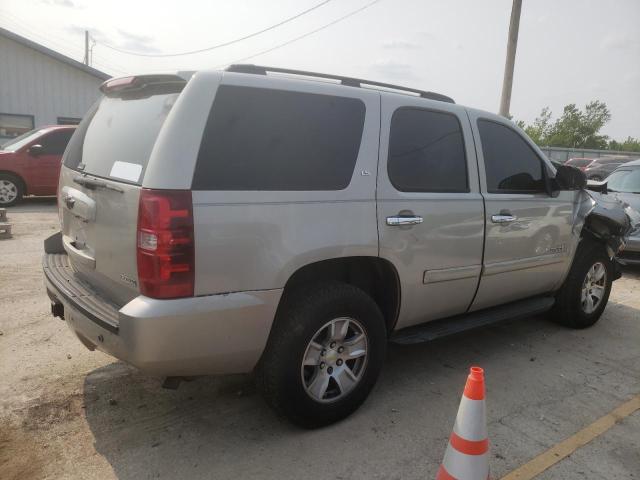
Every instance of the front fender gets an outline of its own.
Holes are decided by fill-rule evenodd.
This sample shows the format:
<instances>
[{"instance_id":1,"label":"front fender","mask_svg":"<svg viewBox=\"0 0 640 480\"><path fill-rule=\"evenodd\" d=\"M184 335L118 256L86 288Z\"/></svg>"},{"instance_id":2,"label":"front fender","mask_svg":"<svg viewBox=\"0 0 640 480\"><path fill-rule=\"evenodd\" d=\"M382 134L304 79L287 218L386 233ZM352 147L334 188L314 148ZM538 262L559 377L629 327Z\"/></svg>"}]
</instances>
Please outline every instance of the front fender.
<instances>
[{"instance_id":1,"label":"front fender","mask_svg":"<svg viewBox=\"0 0 640 480\"><path fill-rule=\"evenodd\" d=\"M580 195L578 212L574 226L574 231L579 231L581 237L587 236L604 244L611 259L623 248L631 232L640 227L640 215L627 204L608 195L582 190Z\"/></svg>"}]
</instances>

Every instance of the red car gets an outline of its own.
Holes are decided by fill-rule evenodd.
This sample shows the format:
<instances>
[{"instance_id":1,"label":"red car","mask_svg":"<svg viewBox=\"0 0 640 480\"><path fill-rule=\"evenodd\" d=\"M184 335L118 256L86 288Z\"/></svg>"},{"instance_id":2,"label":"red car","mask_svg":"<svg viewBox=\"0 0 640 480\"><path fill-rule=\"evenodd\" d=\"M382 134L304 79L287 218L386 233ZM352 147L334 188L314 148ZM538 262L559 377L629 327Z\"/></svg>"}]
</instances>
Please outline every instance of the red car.
<instances>
[{"instance_id":1,"label":"red car","mask_svg":"<svg viewBox=\"0 0 640 480\"><path fill-rule=\"evenodd\" d=\"M24 195L55 195L57 187L62 155L75 129L75 126L49 126L30 131L3 144L0 148L0 207L6 207L18 203Z\"/></svg>"},{"instance_id":2,"label":"red car","mask_svg":"<svg viewBox=\"0 0 640 480\"><path fill-rule=\"evenodd\" d=\"M575 157L570 159L564 164L567 165L572 166L578 168L583 171L592 164L595 160L596 159L591 158Z\"/></svg>"}]
</instances>

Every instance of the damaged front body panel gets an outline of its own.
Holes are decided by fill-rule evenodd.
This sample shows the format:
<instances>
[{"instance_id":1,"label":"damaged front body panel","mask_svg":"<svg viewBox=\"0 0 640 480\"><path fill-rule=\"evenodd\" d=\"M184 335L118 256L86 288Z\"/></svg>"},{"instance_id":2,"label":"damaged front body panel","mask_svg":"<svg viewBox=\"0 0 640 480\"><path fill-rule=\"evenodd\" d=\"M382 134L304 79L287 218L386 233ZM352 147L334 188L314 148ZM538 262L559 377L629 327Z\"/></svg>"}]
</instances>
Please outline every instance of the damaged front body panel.
<instances>
[{"instance_id":1,"label":"damaged front body panel","mask_svg":"<svg viewBox=\"0 0 640 480\"><path fill-rule=\"evenodd\" d=\"M579 192L577 213L574 223L574 233L578 238L589 237L603 243L606 247L609 256L612 260L617 253L623 249L631 232L640 227L640 214L626 204L612 197L589 190L583 190Z\"/></svg>"}]
</instances>

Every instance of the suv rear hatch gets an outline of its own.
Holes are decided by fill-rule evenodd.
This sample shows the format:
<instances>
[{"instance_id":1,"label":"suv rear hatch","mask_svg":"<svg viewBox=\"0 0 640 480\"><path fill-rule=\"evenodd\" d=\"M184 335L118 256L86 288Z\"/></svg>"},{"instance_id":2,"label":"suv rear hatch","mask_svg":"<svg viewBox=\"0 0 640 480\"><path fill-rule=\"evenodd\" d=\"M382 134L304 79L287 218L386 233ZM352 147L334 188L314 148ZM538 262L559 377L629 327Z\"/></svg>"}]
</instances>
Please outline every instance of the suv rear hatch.
<instances>
[{"instance_id":1,"label":"suv rear hatch","mask_svg":"<svg viewBox=\"0 0 640 480\"><path fill-rule=\"evenodd\" d=\"M109 301L121 306L141 293L138 271L138 213L141 197L154 191L146 191L141 188L147 164L160 130L186 82L182 77L171 75L149 75L116 79L105 82L101 88L104 95L85 116L65 151L59 185L58 200L64 248L79 279L89 284Z\"/></svg>"}]
</instances>

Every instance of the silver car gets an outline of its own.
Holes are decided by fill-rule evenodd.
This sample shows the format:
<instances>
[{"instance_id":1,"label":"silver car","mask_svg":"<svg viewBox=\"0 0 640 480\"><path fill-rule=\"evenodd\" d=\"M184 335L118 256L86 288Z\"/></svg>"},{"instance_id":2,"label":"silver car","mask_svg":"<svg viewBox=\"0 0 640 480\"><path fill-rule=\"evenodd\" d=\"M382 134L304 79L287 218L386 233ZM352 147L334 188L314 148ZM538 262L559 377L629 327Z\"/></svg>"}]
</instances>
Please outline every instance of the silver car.
<instances>
[{"instance_id":1,"label":"silver car","mask_svg":"<svg viewBox=\"0 0 640 480\"><path fill-rule=\"evenodd\" d=\"M509 318L551 311L552 318L569 327L582 328L596 323L606 305L613 280L620 277L614 255L624 243L631 224L618 204L597 201L584 191L585 174L570 167L554 167L530 139L507 118L458 105L444 95L353 78L237 64L224 71L137 76L108 80L101 88L104 95L83 119L65 152L59 187L60 232L45 241L44 271L53 314L63 319L85 346L104 351L151 374L167 376L169 385L178 377L255 371L259 387L270 405L297 424L307 427L325 425L347 416L365 400L381 370L388 340L403 344L424 341Z\"/></svg>"},{"instance_id":2,"label":"silver car","mask_svg":"<svg viewBox=\"0 0 640 480\"><path fill-rule=\"evenodd\" d=\"M601 181L604 179L620 166L634 159L627 156L617 156L611 155L598 158L591 163L583 170L588 180Z\"/></svg>"},{"instance_id":3,"label":"silver car","mask_svg":"<svg viewBox=\"0 0 640 480\"><path fill-rule=\"evenodd\" d=\"M598 189L628 205L637 212L640 212L640 160L636 160L624 164L617 168L604 182L600 183ZM640 265L640 228L633 230L627 241L625 248L620 252L619 257L622 263L629 265Z\"/></svg>"}]
</instances>

